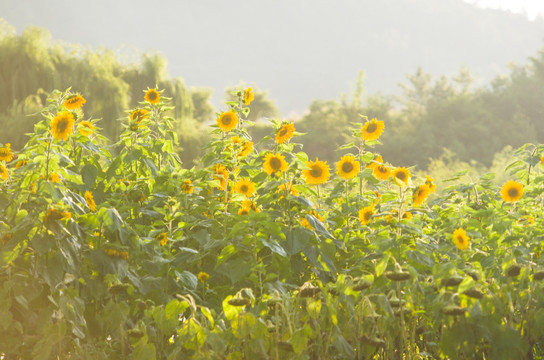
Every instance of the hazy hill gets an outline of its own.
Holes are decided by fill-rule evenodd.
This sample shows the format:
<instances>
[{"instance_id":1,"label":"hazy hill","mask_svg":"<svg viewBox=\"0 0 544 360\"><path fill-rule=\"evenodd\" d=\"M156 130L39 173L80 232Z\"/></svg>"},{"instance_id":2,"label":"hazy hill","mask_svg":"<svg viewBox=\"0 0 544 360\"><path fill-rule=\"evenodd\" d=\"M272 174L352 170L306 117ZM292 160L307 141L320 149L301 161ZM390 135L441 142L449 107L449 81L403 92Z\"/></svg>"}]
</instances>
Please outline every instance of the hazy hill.
<instances>
[{"instance_id":1,"label":"hazy hill","mask_svg":"<svg viewBox=\"0 0 544 360\"><path fill-rule=\"evenodd\" d=\"M157 50L169 60L168 71L173 76L182 76L189 86L210 86L214 88L216 104L224 88L243 80L268 90L285 115L292 110L304 111L314 98L336 98L339 93L349 91L359 70L366 70L366 87L369 92L397 93L398 83L420 66L427 72L437 75L456 73L461 65L467 65L483 83L499 72L511 61L523 62L541 47L544 34L544 20L529 21L523 16L497 10L483 10L459 0L296 0L255 1L251 0L221 1L177 1L171 0L152 3L141 0L98 0L90 2L23 0L0 1L0 14L20 32L29 23L51 30L53 38L72 42L120 49L123 45L142 51Z\"/></svg>"}]
</instances>

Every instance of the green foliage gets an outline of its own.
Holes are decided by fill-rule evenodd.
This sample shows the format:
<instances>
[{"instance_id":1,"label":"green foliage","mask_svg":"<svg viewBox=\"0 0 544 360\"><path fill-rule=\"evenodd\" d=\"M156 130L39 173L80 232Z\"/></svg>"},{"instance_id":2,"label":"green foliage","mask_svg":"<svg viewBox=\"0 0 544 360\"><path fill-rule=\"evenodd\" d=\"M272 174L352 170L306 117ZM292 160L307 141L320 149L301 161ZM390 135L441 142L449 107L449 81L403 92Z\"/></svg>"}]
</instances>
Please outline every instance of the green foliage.
<instances>
[{"instance_id":1,"label":"green foliage","mask_svg":"<svg viewBox=\"0 0 544 360\"><path fill-rule=\"evenodd\" d=\"M226 132L214 124L198 167L184 169L175 150L178 140L170 99L160 90L160 100L140 102L121 123L121 134L111 146L86 115L89 98L83 108L67 109L65 103L75 93L54 91L46 101L27 144L12 157L7 145L0 146L0 164L7 174L0 182L0 355L13 359L71 357L85 359L216 359L271 358L315 359L378 358L520 359L542 357L544 293L540 284L544 278L543 227L544 145L526 144L513 152L511 161L505 161L509 150L497 157L495 166L507 163L504 179L517 179L524 194L509 203L491 174L474 175L462 170L442 193L434 192L433 180L414 176L403 179L378 179L372 169L377 141L362 141L357 122L344 148L362 167L350 176L325 176L320 185L308 185L310 176L322 178L323 168L307 171L315 154L302 152L297 136L280 143L270 140L248 148L247 107L239 100L227 104L240 118L235 128ZM267 172L266 154L282 154L289 167ZM59 125L59 114L72 113L75 124ZM445 156L437 169L460 163L452 156ZM283 124L272 121L272 138ZM370 216L363 217L360 210L370 210Z\"/></svg>"}]
</instances>

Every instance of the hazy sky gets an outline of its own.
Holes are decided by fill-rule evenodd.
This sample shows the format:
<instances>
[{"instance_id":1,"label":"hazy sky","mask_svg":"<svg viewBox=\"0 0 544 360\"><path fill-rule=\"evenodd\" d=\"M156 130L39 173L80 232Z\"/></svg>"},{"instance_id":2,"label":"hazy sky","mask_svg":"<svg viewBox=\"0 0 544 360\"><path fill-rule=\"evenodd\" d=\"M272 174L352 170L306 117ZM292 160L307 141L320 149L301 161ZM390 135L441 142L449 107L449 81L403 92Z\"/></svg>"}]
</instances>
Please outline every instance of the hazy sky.
<instances>
[{"instance_id":1,"label":"hazy sky","mask_svg":"<svg viewBox=\"0 0 544 360\"><path fill-rule=\"evenodd\" d=\"M526 13L530 19L534 19L538 15L544 16L544 0L465 0L470 3L475 3L482 7L494 8L508 10L518 13Z\"/></svg>"}]
</instances>

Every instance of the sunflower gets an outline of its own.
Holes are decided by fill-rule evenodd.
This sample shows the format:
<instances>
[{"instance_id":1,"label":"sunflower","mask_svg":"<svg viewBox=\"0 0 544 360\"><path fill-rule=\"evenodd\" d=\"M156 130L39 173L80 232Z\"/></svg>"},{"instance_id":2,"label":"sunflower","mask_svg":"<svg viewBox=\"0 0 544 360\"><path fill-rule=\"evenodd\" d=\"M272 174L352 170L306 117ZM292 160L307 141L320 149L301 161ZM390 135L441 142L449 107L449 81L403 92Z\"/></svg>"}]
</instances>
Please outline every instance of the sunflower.
<instances>
[{"instance_id":1,"label":"sunflower","mask_svg":"<svg viewBox=\"0 0 544 360\"><path fill-rule=\"evenodd\" d=\"M88 191L85 191L84 195L84 199L85 199L87 205L92 212L95 212L97 208L94 199L92 192Z\"/></svg>"},{"instance_id":2,"label":"sunflower","mask_svg":"<svg viewBox=\"0 0 544 360\"><path fill-rule=\"evenodd\" d=\"M50 173L48 179L50 181L56 183L60 183L61 179L59 174L54 173Z\"/></svg>"},{"instance_id":3,"label":"sunflower","mask_svg":"<svg viewBox=\"0 0 544 360\"><path fill-rule=\"evenodd\" d=\"M10 143L7 143L4 147L0 147L0 161L5 160L3 161L10 162L13 158L13 154L10 149Z\"/></svg>"},{"instance_id":4,"label":"sunflower","mask_svg":"<svg viewBox=\"0 0 544 360\"><path fill-rule=\"evenodd\" d=\"M13 234L11 233L7 233L3 235L0 240L0 243L4 245L5 244L12 239Z\"/></svg>"},{"instance_id":5,"label":"sunflower","mask_svg":"<svg viewBox=\"0 0 544 360\"><path fill-rule=\"evenodd\" d=\"M374 214L374 206L368 206L361 209L358 213L358 217L361 224L365 225L370 223Z\"/></svg>"},{"instance_id":6,"label":"sunflower","mask_svg":"<svg viewBox=\"0 0 544 360\"><path fill-rule=\"evenodd\" d=\"M260 210L254 202L250 200L245 200L241 202L241 207L238 212L238 215L247 215L252 210L257 213L261 212L260 211Z\"/></svg>"},{"instance_id":7,"label":"sunflower","mask_svg":"<svg viewBox=\"0 0 544 360\"><path fill-rule=\"evenodd\" d=\"M301 219L300 224L304 227L310 230L314 229L313 228L313 227L308 220L305 217ZM321 222L324 220L316 211L312 210L307 214L312 215L316 218Z\"/></svg>"},{"instance_id":8,"label":"sunflower","mask_svg":"<svg viewBox=\"0 0 544 360\"><path fill-rule=\"evenodd\" d=\"M379 165L380 165L383 163L383 159L381 155L375 155L375 157L373 159L366 167L367 168L373 169Z\"/></svg>"},{"instance_id":9,"label":"sunflower","mask_svg":"<svg viewBox=\"0 0 544 360\"><path fill-rule=\"evenodd\" d=\"M255 96L252 88L250 87L249 87L245 90L244 95L244 103L246 106L249 105L254 100Z\"/></svg>"},{"instance_id":10,"label":"sunflower","mask_svg":"<svg viewBox=\"0 0 544 360\"><path fill-rule=\"evenodd\" d=\"M434 183L434 179L432 177L428 176L426 176L426 179L425 184L429 187L430 193L434 193L436 189L436 185Z\"/></svg>"},{"instance_id":11,"label":"sunflower","mask_svg":"<svg viewBox=\"0 0 544 360\"><path fill-rule=\"evenodd\" d=\"M193 193L194 187L192 184L192 181L188 179L186 179L181 186L182 191L187 194L189 194Z\"/></svg>"},{"instance_id":12,"label":"sunflower","mask_svg":"<svg viewBox=\"0 0 544 360\"><path fill-rule=\"evenodd\" d=\"M391 176L391 172L389 168L384 165L378 165L373 168L373 174L377 179L382 180L386 180L390 178Z\"/></svg>"},{"instance_id":13,"label":"sunflower","mask_svg":"<svg viewBox=\"0 0 544 360\"><path fill-rule=\"evenodd\" d=\"M159 92L155 89L154 88L152 89L148 89L145 94L144 97L145 100L151 104L158 104L160 100L160 96Z\"/></svg>"},{"instance_id":14,"label":"sunflower","mask_svg":"<svg viewBox=\"0 0 544 360\"><path fill-rule=\"evenodd\" d=\"M406 220L412 219L413 215L412 213L408 212L404 212L403 216L401 217L404 219L408 219Z\"/></svg>"},{"instance_id":15,"label":"sunflower","mask_svg":"<svg viewBox=\"0 0 544 360\"><path fill-rule=\"evenodd\" d=\"M293 186L291 182L287 183L285 183L278 186L277 192L281 192L281 193L285 194L289 192L294 196L298 196L299 195L299 191L295 188ZM285 196L281 194L280 199L281 199Z\"/></svg>"},{"instance_id":16,"label":"sunflower","mask_svg":"<svg viewBox=\"0 0 544 360\"><path fill-rule=\"evenodd\" d=\"M278 144L286 142L291 139L296 129L295 130L294 124L290 123L284 123L277 132L275 138L275 140Z\"/></svg>"},{"instance_id":17,"label":"sunflower","mask_svg":"<svg viewBox=\"0 0 544 360\"><path fill-rule=\"evenodd\" d=\"M6 167L2 164L0 164L0 178L4 180L6 180L8 177L8 171Z\"/></svg>"},{"instance_id":18,"label":"sunflower","mask_svg":"<svg viewBox=\"0 0 544 360\"><path fill-rule=\"evenodd\" d=\"M209 278L209 274L205 272L199 272L197 276L197 279L203 283L205 283Z\"/></svg>"},{"instance_id":19,"label":"sunflower","mask_svg":"<svg viewBox=\"0 0 544 360\"><path fill-rule=\"evenodd\" d=\"M457 228L453 233L453 241L459 250L465 250L470 244L469 238L466 234L465 230L461 228Z\"/></svg>"},{"instance_id":20,"label":"sunflower","mask_svg":"<svg viewBox=\"0 0 544 360\"><path fill-rule=\"evenodd\" d=\"M86 100L81 96L76 94L71 96L66 99L63 103L64 108L68 110L72 110L81 108L86 102Z\"/></svg>"},{"instance_id":21,"label":"sunflower","mask_svg":"<svg viewBox=\"0 0 544 360\"><path fill-rule=\"evenodd\" d=\"M379 121L375 118L368 122L367 122L362 126L361 131L361 135L363 139L369 141L373 140L377 140L383 132L385 126L383 121Z\"/></svg>"},{"instance_id":22,"label":"sunflower","mask_svg":"<svg viewBox=\"0 0 544 360\"><path fill-rule=\"evenodd\" d=\"M543 155L540 160L541 163L544 167L544 155Z\"/></svg>"},{"instance_id":23,"label":"sunflower","mask_svg":"<svg viewBox=\"0 0 544 360\"><path fill-rule=\"evenodd\" d=\"M253 151L253 142L248 140L244 140L243 144L240 151L238 152L237 156L241 157L245 157L246 156Z\"/></svg>"},{"instance_id":24,"label":"sunflower","mask_svg":"<svg viewBox=\"0 0 544 360\"><path fill-rule=\"evenodd\" d=\"M131 121L135 121L138 124L144 119L148 117L148 111L144 109L135 109L137 110L133 110L130 115L130 119Z\"/></svg>"},{"instance_id":25,"label":"sunflower","mask_svg":"<svg viewBox=\"0 0 544 360\"><path fill-rule=\"evenodd\" d=\"M238 211L238 215L248 215L250 210L251 209L242 206Z\"/></svg>"},{"instance_id":26,"label":"sunflower","mask_svg":"<svg viewBox=\"0 0 544 360\"><path fill-rule=\"evenodd\" d=\"M249 198L252 196L255 191L255 184L251 181L248 179L242 179L240 180L234 184L234 191L238 193L242 194Z\"/></svg>"},{"instance_id":27,"label":"sunflower","mask_svg":"<svg viewBox=\"0 0 544 360\"><path fill-rule=\"evenodd\" d=\"M218 126L224 133L233 129L237 126L239 119L237 114L231 110L221 113L219 116L216 120Z\"/></svg>"},{"instance_id":28,"label":"sunflower","mask_svg":"<svg viewBox=\"0 0 544 360\"><path fill-rule=\"evenodd\" d=\"M214 180L220 180L220 183L219 188L223 190L225 190L227 186L227 181L229 177L229 172L224 165L217 164L214 168L215 171Z\"/></svg>"},{"instance_id":29,"label":"sunflower","mask_svg":"<svg viewBox=\"0 0 544 360\"><path fill-rule=\"evenodd\" d=\"M18 160L15 165L16 170L17 169L21 167L26 166L28 164L28 160L24 159L20 160Z\"/></svg>"},{"instance_id":30,"label":"sunflower","mask_svg":"<svg viewBox=\"0 0 544 360\"><path fill-rule=\"evenodd\" d=\"M67 140L68 135L73 132L73 125L75 121L73 113L66 111L62 111L55 116L52 121L50 127L51 125L51 130L53 137L59 140Z\"/></svg>"},{"instance_id":31,"label":"sunflower","mask_svg":"<svg viewBox=\"0 0 544 360\"><path fill-rule=\"evenodd\" d=\"M88 136L94 133L94 130L97 128L89 121L82 121L79 123L79 127L78 130L80 133L81 134L85 136Z\"/></svg>"},{"instance_id":32,"label":"sunflower","mask_svg":"<svg viewBox=\"0 0 544 360\"><path fill-rule=\"evenodd\" d=\"M512 203L517 201L520 200L523 194L523 186L522 184L512 180L508 180L503 186L500 192L503 199L506 202Z\"/></svg>"},{"instance_id":33,"label":"sunflower","mask_svg":"<svg viewBox=\"0 0 544 360\"><path fill-rule=\"evenodd\" d=\"M402 183L406 186L411 175L410 174L409 170L404 167L398 167L392 172L392 176L396 183L397 182L400 186Z\"/></svg>"},{"instance_id":34,"label":"sunflower","mask_svg":"<svg viewBox=\"0 0 544 360\"><path fill-rule=\"evenodd\" d=\"M265 172L270 175L274 173L278 174L288 169L288 163L284 159L286 158L282 155L278 154L269 153L265 155L263 166Z\"/></svg>"},{"instance_id":35,"label":"sunflower","mask_svg":"<svg viewBox=\"0 0 544 360\"><path fill-rule=\"evenodd\" d=\"M348 180L354 178L359 172L360 168L360 164L353 155L344 155L341 159L336 165L337 169L337 174L344 179Z\"/></svg>"},{"instance_id":36,"label":"sunflower","mask_svg":"<svg viewBox=\"0 0 544 360\"><path fill-rule=\"evenodd\" d=\"M414 206L420 206L426 199L431 193L431 191L428 185L427 184L423 184L419 186L418 186L414 192L412 196Z\"/></svg>"},{"instance_id":37,"label":"sunflower","mask_svg":"<svg viewBox=\"0 0 544 360\"><path fill-rule=\"evenodd\" d=\"M162 246L166 245L168 240L167 233L168 232L161 232L163 233L159 233L155 238L156 241L158 241L160 246Z\"/></svg>"},{"instance_id":38,"label":"sunflower","mask_svg":"<svg viewBox=\"0 0 544 360\"><path fill-rule=\"evenodd\" d=\"M326 161L319 161L317 157L315 161L310 161L306 162L306 166L310 169L303 170L303 175L307 184L312 185L316 185L323 184L327 182L330 176L329 167Z\"/></svg>"},{"instance_id":39,"label":"sunflower","mask_svg":"<svg viewBox=\"0 0 544 360\"><path fill-rule=\"evenodd\" d=\"M69 212L65 212L51 208L47 212L44 216L44 223L48 223L52 221L56 221L60 220L69 219L71 218L71 214Z\"/></svg>"}]
</instances>

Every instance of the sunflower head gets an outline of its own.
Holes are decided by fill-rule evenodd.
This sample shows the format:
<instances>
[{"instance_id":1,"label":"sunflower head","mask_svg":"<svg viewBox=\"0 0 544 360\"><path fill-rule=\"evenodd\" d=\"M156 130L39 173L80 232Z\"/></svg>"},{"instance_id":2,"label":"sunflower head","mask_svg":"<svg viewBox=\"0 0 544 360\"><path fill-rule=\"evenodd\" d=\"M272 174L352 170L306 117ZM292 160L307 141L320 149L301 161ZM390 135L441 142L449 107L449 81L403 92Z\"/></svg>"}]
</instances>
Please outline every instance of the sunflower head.
<instances>
[{"instance_id":1,"label":"sunflower head","mask_svg":"<svg viewBox=\"0 0 544 360\"><path fill-rule=\"evenodd\" d=\"M326 161L319 161L317 157L315 161L310 161L306 162L307 169L302 172L304 177L307 184L312 185L316 185L323 184L327 182L330 176L329 167Z\"/></svg>"},{"instance_id":2,"label":"sunflower head","mask_svg":"<svg viewBox=\"0 0 544 360\"><path fill-rule=\"evenodd\" d=\"M249 87L245 90L244 95L244 103L246 106L249 105L254 100L255 96L252 88L250 87Z\"/></svg>"},{"instance_id":3,"label":"sunflower head","mask_svg":"<svg viewBox=\"0 0 544 360\"><path fill-rule=\"evenodd\" d=\"M540 160L541 163L544 167L544 156L543 154Z\"/></svg>"},{"instance_id":4,"label":"sunflower head","mask_svg":"<svg viewBox=\"0 0 544 360\"><path fill-rule=\"evenodd\" d=\"M370 223L374 214L374 206L369 206L362 208L358 213L358 217L361 224L365 225Z\"/></svg>"},{"instance_id":5,"label":"sunflower head","mask_svg":"<svg viewBox=\"0 0 544 360\"><path fill-rule=\"evenodd\" d=\"M10 143L8 143L4 145L6 146L0 147L0 161L4 160L6 163L11 161L13 158L13 154L10 149Z\"/></svg>"},{"instance_id":6,"label":"sunflower head","mask_svg":"<svg viewBox=\"0 0 544 360\"><path fill-rule=\"evenodd\" d=\"M168 232L161 232L163 233L159 233L155 238L156 241L158 241L160 246L162 246L166 245L168 240L167 233Z\"/></svg>"},{"instance_id":7,"label":"sunflower head","mask_svg":"<svg viewBox=\"0 0 544 360\"><path fill-rule=\"evenodd\" d=\"M87 205L92 212L95 212L97 208L92 192L88 191L85 191L84 195L84 199L85 199Z\"/></svg>"},{"instance_id":8,"label":"sunflower head","mask_svg":"<svg viewBox=\"0 0 544 360\"><path fill-rule=\"evenodd\" d=\"M278 186L277 191L278 192L279 192L282 194L279 199L281 200L284 196L285 194L290 193L294 196L298 196L299 195L299 191L295 188L291 182L287 183L285 183Z\"/></svg>"},{"instance_id":9,"label":"sunflower head","mask_svg":"<svg viewBox=\"0 0 544 360\"><path fill-rule=\"evenodd\" d=\"M274 173L279 174L287 170L288 168L288 164L285 160L285 156L275 153L269 153L265 155L263 164L263 168L266 173L270 175Z\"/></svg>"},{"instance_id":10,"label":"sunflower head","mask_svg":"<svg viewBox=\"0 0 544 360\"><path fill-rule=\"evenodd\" d=\"M182 191L187 194L189 194L193 193L194 189L194 186L192 185L192 181L188 179L186 179L181 186Z\"/></svg>"},{"instance_id":11,"label":"sunflower head","mask_svg":"<svg viewBox=\"0 0 544 360\"><path fill-rule=\"evenodd\" d=\"M89 136L93 134L96 128L91 121L81 121L78 125L78 130L80 133L81 134L85 136Z\"/></svg>"},{"instance_id":12,"label":"sunflower head","mask_svg":"<svg viewBox=\"0 0 544 360\"><path fill-rule=\"evenodd\" d=\"M76 95L69 96L63 103L64 108L68 110L72 110L81 108L86 102L86 100L81 96L76 94Z\"/></svg>"},{"instance_id":13,"label":"sunflower head","mask_svg":"<svg viewBox=\"0 0 544 360\"><path fill-rule=\"evenodd\" d=\"M522 198L523 192L523 185L513 180L508 180L502 187L500 192L502 197L505 202L511 203L516 202Z\"/></svg>"},{"instance_id":14,"label":"sunflower head","mask_svg":"<svg viewBox=\"0 0 544 360\"><path fill-rule=\"evenodd\" d=\"M235 128L237 125L239 121L238 115L234 112L234 111L230 110L220 114L218 118L217 117L216 122L218 126L223 132L227 132Z\"/></svg>"},{"instance_id":15,"label":"sunflower head","mask_svg":"<svg viewBox=\"0 0 544 360\"><path fill-rule=\"evenodd\" d=\"M407 185L410 177L410 173L409 170L404 167L397 167L392 173L393 180L399 185Z\"/></svg>"},{"instance_id":16,"label":"sunflower head","mask_svg":"<svg viewBox=\"0 0 544 360\"><path fill-rule=\"evenodd\" d=\"M12 239L13 235L12 233L7 233L1 236L0 242L3 246L5 244Z\"/></svg>"},{"instance_id":17,"label":"sunflower head","mask_svg":"<svg viewBox=\"0 0 544 360\"><path fill-rule=\"evenodd\" d=\"M238 215L248 215L250 211L255 211L253 212L258 213L261 211L260 210L257 205L253 201L249 200L245 200L241 202L241 207L238 212Z\"/></svg>"},{"instance_id":18,"label":"sunflower head","mask_svg":"<svg viewBox=\"0 0 544 360\"><path fill-rule=\"evenodd\" d=\"M229 172L226 168L225 166L218 164L214 167L215 172L214 177L213 175L214 180L219 180L220 184L218 188L222 190L226 190L227 186L227 182L229 177Z\"/></svg>"},{"instance_id":19,"label":"sunflower head","mask_svg":"<svg viewBox=\"0 0 544 360\"><path fill-rule=\"evenodd\" d=\"M0 164L0 179L7 180L8 176L8 169L2 164Z\"/></svg>"},{"instance_id":20,"label":"sunflower head","mask_svg":"<svg viewBox=\"0 0 544 360\"><path fill-rule=\"evenodd\" d=\"M464 229L460 228L457 228L453 233L453 240L454 244L458 247L459 250L465 250L470 244L470 239L467 235Z\"/></svg>"},{"instance_id":21,"label":"sunflower head","mask_svg":"<svg viewBox=\"0 0 544 360\"><path fill-rule=\"evenodd\" d=\"M429 187L430 193L434 193L436 190L436 185L434 183L434 179L430 176L426 176L426 179L425 184Z\"/></svg>"},{"instance_id":22,"label":"sunflower head","mask_svg":"<svg viewBox=\"0 0 544 360\"><path fill-rule=\"evenodd\" d=\"M240 180L234 184L234 191L238 193L242 194L249 198L252 196L255 191L255 185L251 180L247 179L242 179Z\"/></svg>"},{"instance_id":23,"label":"sunflower head","mask_svg":"<svg viewBox=\"0 0 544 360\"><path fill-rule=\"evenodd\" d=\"M237 155L239 157L244 157L251 153L253 150L253 142L248 140L245 140L240 150Z\"/></svg>"},{"instance_id":24,"label":"sunflower head","mask_svg":"<svg viewBox=\"0 0 544 360\"><path fill-rule=\"evenodd\" d=\"M138 124L143 120L148 117L149 117L148 112L146 109L135 109L137 110L133 110L130 115L130 120L135 122Z\"/></svg>"},{"instance_id":25,"label":"sunflower head","mask_svg":"<svg viewBox=\"0 0 544 360\"><path fill-rule=\"evenodd\" d=\"M375 156L366 167L367 168L373 169L377 166L383 164L383 159L381 155L375 155Z\"/></svg>"},{"instance_id":26,"label":"sunflower head","mask_svg":"<svg viewBox=\"0 0 544 360\"><path fill-rule=\"evenodd\" d=\"M157 90L153 88L154 89L149 89L145 92L144 99L149 103L154 105L159 103L160 99L160 94Z\"/></svg>"},{"instance_id":27,"label":"sunflower head","mask_svg":"<svg viewBox=\"0 0 544 360\"><path fill-rule=\"evenodd\" d=\"M197 276L198 280L203 283L205 283L209 278L209 274L205 272L199 272Z\"/></svg>"},{"instance_id":28,"label":"sunflower head","mask_svg":"<svg viewBox=\"0 0 544 360\"><path fill-rule=\"evenodd\" d=\"M61 179L59 174L51 172L50 174L49 172L48 180L55 183L60 183Z\"/></svg>"},{"instance_id":29,"label":"sunflower head","mask_svg":"<svg viewBox=\"0 0 544 360\"><path fill-rule=\"evenodd\" d=\"M367 122L362 126L361 131L361 135L363 139L364 140L368 141L377 140L383 132L385 126L383 121L379 121L375 118L370 121Z\"/></svg>"},{"instance_id":30,"label":"sunflower head","mask_svg":"<svg viewBox=\"0 0 544 360\"><path fill-rule=\"evenodd\" d=\"M360 168L360 164L353 155L344 155L341 159L336 165L337 169L337 174L344 179L348 180L354 178L359 172Z\"/></svg>"},{"instance_id":31,"label":"sunflower head","mask_svg":"<svg viewBox=\"0 0 544 360\"><path fill-rule=\"evenodd\" d=\"M73 113L68 111L62 111L55 116L51 122L50 127L51 132L54 138L58 140L67 140L68 136L73 133L73 127L75 120Z\"/></svg>"},{"instance_id":32,"label":"sunflower head","mask_svg":"<svg viewBox=\"0 0 544 360\"><path fill-rule=\"evenodd\" d=\"M412 197L414 206L420 206L427 198L431 193L429 186L425 184L421 184L423 185L418 186L413 193Z\"/></svg>"},{"instance_id":33,"label":"sunflower head","mask_svg":"<svg viewBox=\"0 0 544 360\"><path fill-rule=\"evenodd\" d=\"M44 222L46 225L50 224L55 221L63 220L72 218L71 217L71 213L62 211L52 208L50 208L44 216Z\"/></svg>"},{"instance_id":34,"label":"sunflower head","mask_svg":"<svg viewBox=\"0 0 544 360\"><path fill-rule=\"evenodd\" d=\"M23 159L16 161L15 168L17 169L21 167L26 166L28 164L28 160L24 159Z\"/></svg>"},{"instance_id":35,"label":"sunflower head","mask_svg":"<svg viewBox=\"0 0 544 360\"><path fill-rule=\"evenodd\" d=\"M276 143L281 144L279 143L284 143L290 140L294 134L296 130L294 124L290 123L284 123L278 130L276 134L275 139Z\"/></svg>"},{"instance_id":36,"label":"sunflower head","mask_svg":"<svg viewBox=\"0 0 544 360\"><path fill-rule=\"evenodd\" d=\"M373 168L373 175L378 179L383 181L387 180L391 177L391 173L390 169L386 166L382 164L383 165L378 165Z\"/></svg>"}]
</instances>

